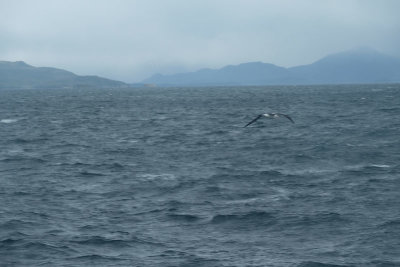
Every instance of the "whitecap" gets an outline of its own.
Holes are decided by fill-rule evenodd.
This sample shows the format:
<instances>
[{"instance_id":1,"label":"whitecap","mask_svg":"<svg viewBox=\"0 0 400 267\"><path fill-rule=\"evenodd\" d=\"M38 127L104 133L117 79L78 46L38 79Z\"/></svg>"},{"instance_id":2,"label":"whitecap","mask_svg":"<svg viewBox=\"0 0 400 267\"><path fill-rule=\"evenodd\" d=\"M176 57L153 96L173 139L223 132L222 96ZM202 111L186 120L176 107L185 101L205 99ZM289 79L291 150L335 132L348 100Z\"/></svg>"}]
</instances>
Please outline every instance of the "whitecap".
<instances>
[{"instance_id":1,"label":"whitecap","mask_svg":"<svg viewBox=\"0 0 400 267\"><path fill-rule=\"evenodd\" d=\"M162 174L152 174L146 173L148 174L142 174L138 175L138 178L142 180L149 181L161 180L168 181L175 180L176 178L176 176L175 175L166 173Z\"/></svg>"},{"instance_id":2,"label":"whitecap","mask_svg":"<svg viewBox=\"0 0 400 267\"><path fill-rule=\"evenodd\" d=\"M334 173L338 170L337 169L333 167L331 168L326 167L326 168L313 167L309 167L301 170L281 170L280 172L285 175L301 175L326 174Z\"/></svg>"},{"instance_id":3,"label":"whitecap","mask_svg":"<svg viewBox=\"0 0 400 267\"><path fill-rule=\"evenodd\" d=\"M282 199L289 200L292 193L290 190L280 187L272 187L272 189L277 193L271 197L274 198L272 199L278 200Z\"/></svg>"},{"instance_id":4,"label":"whitecap","mask_svg":"<svg viewBox=\"0 0 400 267\"><path fill-rule=\"evenodd\" d=\"M24 149L23 149L19 147L14 147L16 148L9 149L7 152L10 154L20 154L24 153Z\"/></svg>"},{"instance_id":5,"label":"whitecap","mask_svg":"<svg viewBox=\"0 0 400 267\"><path fill-rule=\"evenodd\" d=\"M132 139L121 138L116 141L119 143L138 143L139 141L140 140Z\"/></svg>"},{"instance_id":6,"label":"whitecap","mask_svg":"<svg viewBox=\"0 0 400 267\"><path fill-rule=\"evenodd\" d=\"M349 171L358 171L362 170L366 168L390 168L390 165L382 164L357 164L355 165L350 165L345 167L344 170Z\"/></svg>"},{"instance_id":7,"label":"whitecap","mask_svg":"<svg viewBox=\"0 0 400 267\"><path fill-rule=\"evenodd\" d=\"M380 168L390 168L390 165L382 164L372 164L369 166L373 167Z\"/></svg>"},{"instance_id":8,"label":"whitecap","mask_svg":"<svg viewBox=\"0 0 400 267\"><path fill-rule=\"evenodd\" d=\"M19 120L17 119L2 119L1 118L0 123L7 123L7 124L16 122Z\"/></svg>"},{"instance_id":9,"label":"whitecap","mask_svg":"<svg viewBox=\"0 0 400 267\"><path fill-rule=\"evenodd\" d=\"M253 203L263 200L260 198L246 198L248 199L243 199L231 200L226 202L227 204L231 204L235 205L240 204L246 204Z\"/></svg>"},{"instance_id":10,"label":"whitecap","mask_svg":"<svg viewBox=\"0 0 400 267\"><path fill-rule=\"evenodd\" d=\"M128 116L122 116L114 118L114 121L122 121L126 122L132 119Z\"/></svg>"},{"instance_id":11,"label":"whitecap","mask_svg":"<svg viewBox=\"0 0 400 267\"><path fill-rule=\"evenodd\" d=\"M169 119L169 117L164 115L158 115L156 118L159 120L165 120Z\"/></svg>"},{"instance_id":12,"label":"whitecap","mask_svg":"<svg viewBox=\"0 0 400 267\"><path fill-rule=\"evenodd\" d=\"M343 167L343 170L346 171L358 171L364 168L366 166L361 164L357 164L355 165L348 165Z\"/></svg>"}]
</instances>

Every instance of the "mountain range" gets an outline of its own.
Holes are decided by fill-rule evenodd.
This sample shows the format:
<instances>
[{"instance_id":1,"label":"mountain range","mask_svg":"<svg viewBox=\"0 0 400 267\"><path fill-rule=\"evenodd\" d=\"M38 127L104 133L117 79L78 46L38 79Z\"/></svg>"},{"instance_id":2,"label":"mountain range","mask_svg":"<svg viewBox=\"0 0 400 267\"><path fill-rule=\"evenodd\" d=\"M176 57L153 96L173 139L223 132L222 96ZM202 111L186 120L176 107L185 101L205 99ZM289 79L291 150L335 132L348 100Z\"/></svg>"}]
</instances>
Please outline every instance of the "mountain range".
<instances>
[{"instance_id":1,"label":"mountain range","mask_svg":"<svg viewBox=\"0 0 400 267\"><path fill-rule=\"evenodd\" d=\"M383 54L375 50L363 47L339 53L329 55L311 64L287 68L282 67L267 63L257 62L253 62L227 66L220 69L203 69L193 72L170 75L165 75L157 74L143 81L143 83L160 85L161 86L187 86L250 85L292 85L315 84L338 84L371 83L393 83L400 82L400 59Z\"/></svg>"},{"instance_id":2,"label":"mountain range","mask_svg":"<svg viewBox=\"0 0 400 267\"><path fill-rule=\"evenodd\" d=\"M287 68L268 63L254 62L226 66L219 69L203 69L193 72L166 75L156 74L138 84L129 84L96 76L80 76L65 70L48 67L34 67L22 61L13 62L5 61L0 61L0 89L25 89L48 88L110 88L154 86L207 86L284 85L329 84L381 83L395 83L400 82L400 58L389 56L369 48L358 48L343 52L329 55L311 64Z\"/></svg>"}]
</instances>

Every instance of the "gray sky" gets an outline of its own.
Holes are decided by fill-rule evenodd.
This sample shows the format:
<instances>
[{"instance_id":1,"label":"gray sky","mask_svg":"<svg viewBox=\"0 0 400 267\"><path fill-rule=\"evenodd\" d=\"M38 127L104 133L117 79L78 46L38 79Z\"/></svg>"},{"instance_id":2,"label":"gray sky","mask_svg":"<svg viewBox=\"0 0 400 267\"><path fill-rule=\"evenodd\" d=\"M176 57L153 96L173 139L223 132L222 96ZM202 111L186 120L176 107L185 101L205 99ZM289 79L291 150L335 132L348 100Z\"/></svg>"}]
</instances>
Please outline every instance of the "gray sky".
<instances>
[{"instance_id":1,"label":"gray sky","mask_svg":"<svg viewBox=\"0 0 400 267\"><path fill-rule=\"evenodd\" d=\"M46 66L62 68L80 75L96 75L128 82L137 82L156 73L169 74L179 72L192 71L202 68L219 68L226 65L255 61L261 61L287 67L311 63L328 54L350 49L359 46L368 46L384 53L400 57L400 1L396 0L0 0L0 60L14 61L21 60L35 66Z\"/></svg>"}]
</instances>

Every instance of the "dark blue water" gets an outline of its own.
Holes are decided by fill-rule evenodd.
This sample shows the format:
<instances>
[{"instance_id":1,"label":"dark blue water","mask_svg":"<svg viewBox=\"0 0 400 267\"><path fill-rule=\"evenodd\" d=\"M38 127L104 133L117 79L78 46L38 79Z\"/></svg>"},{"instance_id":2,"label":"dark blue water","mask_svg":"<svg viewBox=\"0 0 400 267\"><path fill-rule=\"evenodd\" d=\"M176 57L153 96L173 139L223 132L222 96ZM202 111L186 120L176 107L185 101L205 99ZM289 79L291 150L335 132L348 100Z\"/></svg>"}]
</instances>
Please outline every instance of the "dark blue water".
<instances>
[{"instance_id":1,"label":"dark blue water","mask_svg":"<svg viewBox=\"0 0 400 267\"><path fill-rule=\"evenodd\" d=\"M400 85L353 85L347 86L164 89L0 91L0 266L285 266L305 267L328 266L400 266ZM242 127L257 115L264 112L280 112L290 114L295 124L284 118L272 120L262 119L246 128Z\"/></svg>"}]
</instances>

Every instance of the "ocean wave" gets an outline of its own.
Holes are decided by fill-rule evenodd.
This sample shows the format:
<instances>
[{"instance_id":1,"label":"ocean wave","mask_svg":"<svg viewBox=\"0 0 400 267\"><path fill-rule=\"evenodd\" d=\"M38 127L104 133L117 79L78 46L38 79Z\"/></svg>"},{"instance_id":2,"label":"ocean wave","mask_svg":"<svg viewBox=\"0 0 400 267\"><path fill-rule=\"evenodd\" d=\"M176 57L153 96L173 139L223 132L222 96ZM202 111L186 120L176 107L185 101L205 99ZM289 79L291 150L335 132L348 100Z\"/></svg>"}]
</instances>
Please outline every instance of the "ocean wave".
<instances>
[{"instance_id":1,"label":"ocean wave","mask_svg":"<svg viewBox=\"0 0 400 267\"><path fill-rule=\"evenodd\" d=\"M11 142L13 142L17 144L22 144L29 143L30 141L30 140L23 138L14 138L16 139L12 139Z\"/></svg>"},{"instance_id":2,"label":"ocean wave","mask_svg":"<svg viewBox=\"0 0 400 267\"><path fill-rule=\"evenodd\" d=\"M164 264L160 264L159 260L158 263L153 266L185 266L192 267L196 266L201 267L213 267L228 266L220 263L222 263L219 259L210 258L213 256L203 255L198 255L179 250L169 249L163 251L158 255L152 256L153 260L159 258L163 260Z\"/></svg>"},{"instance_id":3,"label":"ocean wave","mask_svg":"<svg viewBox=\"0 0 400 267\"><path fill-rule=\"evenodd\" d=\"M122 266L134 266L132 260L121 255L115 255L117 256L112 255L90 254L86 254L88 255L84 255L72 257L68 258L68 262L75 262L81 266L80 264L86 264L89 266L117 266L113 264L118 264L118 266L121 266L120 264L124 264Z\"/></svg>"},{"instance_id":4,"label":"ocean wave","mask_svg":"<svg viewBox=\"0 0 400 267\"><path fill-rule=\"evenodd\" d=\"M92 164L83 162L78 160L75 160L71 162L66 162L58 163L58 165L67 165L77 167L89 166L93 166Z\"/></svg>"},{"instance_id":5,"label":"ocean wave","mask_svg":"<svg viewBox=\"0 0 400 267\"><path fill-rule=\"evenodd\" d=\"M30 221L14 219L10 219L12 220L9 220L0 225L0 229L8 230L16 230L20 231L21 230L30 229L34 227L35 225L35 223Z\"/></svg>"},{"instance_id":6,"label":"ocean wave","mask_svg":"<svg viewBox=\"0 0 400 267\"><path fill-rule=\"evenodd\" d=\"M208 180L211 182L216 181L227 181L240 180L238 181L249 180L261 179L272 178L277 178L284 177L287 175L285 174L279 170L268 170L254 171L252 170L246 171L238 169L235 173L232 173L232 170L228 168L220 168L222 172L230 172L228 173L220 173L212 175Z\"/></svg>"},{"instance_id":7,"label":"ocean wave","mask_svg":"<svg viewBox=\"0 0 400 267\"><path fill-rule=\"evenodd\" d=\"M301 227L308 226L314 226L318 225L325 226L326 224L330 225L335 224L343 224L343 223L347 224L351 222L349 219L338 213L332 212L321 212L315 214L296 216L288 219L286 223L290 225L290 224Z\"/></svg>"},{"instance_id":8,"label":"ocean wave","mask_svg":"<svg viewBox=\"0 0 400 267\"><path fill-rule=\"evenodd\" d=\"M299 267L354 267L356 266L350 265L342 265L326 263L310 261L306 261L308 262L303 262L296 266Z\"/></svg>"},{"instance_id":9,"label":"ocean wave","mask_svg":"<svg viewBox=\"0 0 400 267\"><path fill-rule=\"evenodd\" d=\"M64 246L58 246L51 244L49 244L45 242L31 241L32 242L27 242L20 246L20 249L24 250L33 251L44 251L48 252L52 251L54 254L54 252L58 252L63 254L67 254L69 252L75 252L75 250L68 248L70 247Z\"/></svg>"},{"instance_id":10,"label":"ocean wave","mask_svg":"<svg viewBox=\"0 0 400 267\"><path fill-rule=\"evenodd\" d=\"M400 107L391 107L387 108L382 108L378 110L381 111L390 113L394 112L392 113L398 113L400 111Z\"/></svg>"},{"instance_id":11,"label":"ocean wave","mask_svg":"<svg viewBox=\"0 0 400 267\"><path fill-rule=\"evenodd\" d=\"M104 236L96 235L91 235L77 236L73 237L69 242L75 244L91 246L108 246L113 247L113 246L122 248L125 247L131 247L137 245L162 246L162 244L156 241L151 238L147 238L136 236L131 233L123 231L118 231L114 232L112 231ZM85 232L93 232L98 230L98 226L92 225L85 225L87 226L80 227L79 230Z\"/></svg>"},{"instance_id":12,"label":"ocean wave","mask_svg":"<svg viewBox=\"0 0 400 267\"><path fill-rule=\"evenodd\" d=\"M400 219L395 219L384 222L377 227L382 230L387 234L393 236L393 237L396 236L400 237Z\"/></svg>"},{"instance_id":13,"label":"ocean wave","mask_svg":"<svg viewBox=\"0 0 400 267\"><path fill-rule=\"evenodd\" d=\"M385 172L391 168L391 165L385 164L372 163L368 164L361 164L345 166L341 171L342 172L359 174L357 173L363 173L368 174Z\"/></svg>"},{"instance_id":14,"label":"ocean wave","mask_svg":"<svg viewBox=\"0 0 400 267\"><path fill-rule=\"evenodd\" d=\"M188 222L196 222L202 219L198 216L190 214L168 214L167 217L175 221Z\"/></svg>"},{"instance_id":15,"label":"ocean wave","mask_svg":"<svg viewBox=\"0 0 400 267\"><path fill-rule=\"evenodd\" d=\"M281 170L282 174L289 176L301 176L318 175L331 174L337 172L338 170L334 168L329 168L327 167L325 168L321 166L322 167L306 167L301 169L287 170Z\"/></svg>"},{"instance_id":16,"label":"ocean wave","mask_svg":"<svg viewBox=\"0 0 400 267\"><path fill-rule=\"evenodd\" d=\"M28 163L26 162L35 163L43 163L47 162L46 160L38 157L4 157L6 158L2 158L1 157L0 162L12 163L11 162L19 163L22 165L20 169L24 169L26 167L21 164L23 163Z\"/></svg>"},{"instance_id":17,"label":"ocean wave","mask_svg":"<svg viewBox=\"0 0 400 267\"><path fill-rule=\"evenodd\" d=\"M393 219L395 220L391 220L386 222L381 225L381 226L396 227L400 228L400 219Z\"/></svg>"},{"instance_id":18,"label":"ocean wave","mask_svg":"<svg viewBox=\"0 0 400 267\"><path fill-rule=\"evenodd\" d=\"M263 211L251 211L251 212L239 214L220 214L213 216L210 222L213 224L224 224L228 223L236 225L239 227L242 226L247 226L248 224L252 224L252 225L256 224L261 225L270 225L275 224L276 220L275 216L271 213Z\"/></svg>"},{"instance_id":19,"label":"ocean wave","mask_svg":"<svg viewBox=\"0 0 400 267\"><path fill-rule=\"evenodd\" d=\"M118 257L108 256L96 254L87 254L89 255L84 255L70 258L70 260L83 260L96 261L101 260L99 261L108 260L106 261L110 260L119 259Z\"/></svg>"},{"instance_id":20,"label":"ocean wave","mask_svg":"<svg viewBox=\"0 0 400 267\"><path fill-rule=\"evenodd\" d=\"M31 138L27 138L17 137L19 138L12 139L9 141L15 144L29 144L44 143L49 141L50 139L45 137Z\"/></svg>"},{"instance_id":21,"label":"ocean wave","mask_svg":"<svg viewBox=\"0 0 400 267\"><path fill-rule=\"evenodd\" d=\"M105 166L109 169L116 170L120 170L125 168L126 166L126 165L116 162L112 162L114 163L104 164L101 166Z\"/></svg>"},{"instance_id":22,"label":"ocean wave","mask_svg":"<svg viewBox=\"0 0 400 267\"><path fill-rule=\"evenodd\" d=\"M394 261L379 261L375 260L375 261L370 262L369 266L378 267L399 267L400 265L400 260Z\"/></svg>"},{"instance_id":23,"label":"ocean wave","mask_svg":"<svg viewBox=\"0 0 400 267\"><path fill-rule=\"evenodd\" d=\"M13 252L9 254L4 254L0 252L2 259L3 260L11 257L14 260L20 259L19 260L23 261L25 257L23 256L19 258L15 258L15 253L19 253L21 255L26 255L25 252L28 251L30 252L30 255L38 255L35 257L35 261L37 264L39 260L44 260L49 257L44 255L54 255L52 256L58 255L62 257L72 255L77 253L77 251L67 246L63 245L57 245L49 243L50 242L19 240L14 240L10 239L0 243L0 247L4 251Z\"/></svg>"},{"instance_id":24,"label":"ocean wave","mask_svg":"<svg viewBox=\"0 0 400 267\"><path fill-rule=\"evenodd\" d=\"M123 247L129 247L131 246L130 241L118 239L111 239L99 236L94 236L85 239L81 239L72 241L71 242L82 245L95 246L110 246L122 248Z\"/></svg>"},{"instance_id":25,"label":"ocean wave","mask_svg":"<svg viewBox=\"0 0 400 267\"><path fill-rule=\"evenodd\" d=\"M10 238L6 238L8 239L0 240L0 249L1 247L6 248L10 246L13 246L21 242L23 242L23 239Z\"/></svg>"},{"instance_id":26,"label":"ocean wave","mask_svg":"<svg viewBox=\"0 0 400 267\"><path fill-rule=\"evenodd\" d=\"M78 174L85 176L92 177L99 176L103 176L107 175L99 172L89 171L86 170L81 172Z\"/></svg>"}]
</instances>

